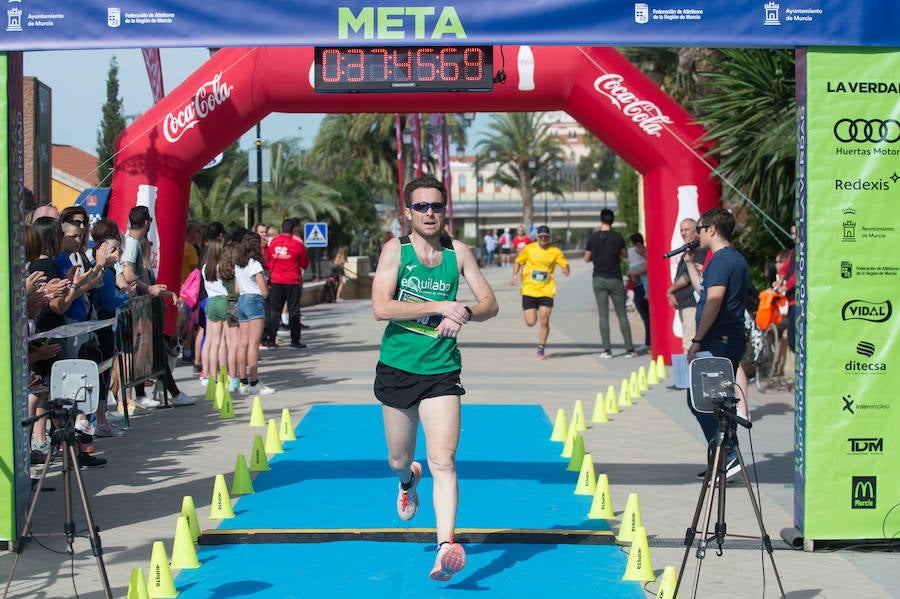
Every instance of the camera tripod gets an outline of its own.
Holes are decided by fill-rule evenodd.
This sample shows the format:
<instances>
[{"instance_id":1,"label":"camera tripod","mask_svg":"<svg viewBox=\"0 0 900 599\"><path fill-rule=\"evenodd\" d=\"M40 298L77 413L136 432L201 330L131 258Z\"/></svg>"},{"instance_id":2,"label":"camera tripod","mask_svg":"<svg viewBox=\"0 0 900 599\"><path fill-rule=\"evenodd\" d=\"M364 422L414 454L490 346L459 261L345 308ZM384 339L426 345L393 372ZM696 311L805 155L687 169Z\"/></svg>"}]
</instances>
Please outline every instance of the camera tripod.
<instances>
[{"instance_id":1,"label":"camera tripod","mask_svg":"<svg viewBox=\"0 0 900 599\"><path fill-rule=\"evenodd\" d=\"M51 409L46 413L23 420L21 425L29 428L34 422L50 416L65 424L54 430L51 436L51 448L44 463L43 470L37 482L24 524L15 549L16 554L2 597L6 599L14 576L17 564L29 535L33 517L46 475L53 459L53 447L61 447L65 518L64 532L70 555L74 555L75 524L73 518L72 499L72 478L77 487L85 519L93 554L96 558L106 598L113 598L103 558L103 551L98 527L94 524L92 513L78 465L78 445L74 427L75 411L73 403L54 398L51 402Z\"/></svg>"},{"instance_id":2,"label":"camera tripod","mask_svg":"<svg viewBox=\"0 0 900 599\"><path fill-rule=\"evenodd\" d=\"M760 509L750 481L738 443L736 432L729 423L734 422L749 429L752 425L749 421L737 415L736 408L738 401L734 396L714 401L714 414L718 420L713 456L704 478L691 525L686 532L684 543L685 549L675 589L673 595L677 596L690 551L694 544L695 536L699 531L701 535L696 551L697 564L691 598L696 597L702 563L707 551L709 541L715 540L717 547L717 554L721 557L727 528L725 520L726 477L728 460L728 448L733 447L741 469L740 473L742 477L759 526L761 541L769 556L782 599L785 595L778 571L774 560L772 543L765 529ZM713 503L717 498L717 519L713 534L709 536L709 526ZM703 528L701 532L696 529L703 509ZM711 491L708 498L705 502L707 491Z\"/></svg>"}]
</instances>

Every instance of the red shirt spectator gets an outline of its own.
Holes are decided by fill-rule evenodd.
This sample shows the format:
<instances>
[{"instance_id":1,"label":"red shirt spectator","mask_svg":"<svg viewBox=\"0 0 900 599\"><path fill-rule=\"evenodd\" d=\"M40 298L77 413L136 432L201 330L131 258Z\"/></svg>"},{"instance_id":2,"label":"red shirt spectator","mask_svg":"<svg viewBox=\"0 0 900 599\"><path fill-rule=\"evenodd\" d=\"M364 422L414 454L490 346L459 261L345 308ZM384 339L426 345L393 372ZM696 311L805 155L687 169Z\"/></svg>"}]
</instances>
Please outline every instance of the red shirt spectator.
<instances>
[{"instance_id":1,"label":"red shirt spectator","mask_svg":"<svg viewBox=\"0 0 900 599\"><path fill-rule=\"evenodd\" d=\"M303 270L309 267L309 259L303 243L290 233L282 233L270 241L265 254L267 268L270 270L270 282L274 284L301 284Z\"/></svg>"}]
</instances>

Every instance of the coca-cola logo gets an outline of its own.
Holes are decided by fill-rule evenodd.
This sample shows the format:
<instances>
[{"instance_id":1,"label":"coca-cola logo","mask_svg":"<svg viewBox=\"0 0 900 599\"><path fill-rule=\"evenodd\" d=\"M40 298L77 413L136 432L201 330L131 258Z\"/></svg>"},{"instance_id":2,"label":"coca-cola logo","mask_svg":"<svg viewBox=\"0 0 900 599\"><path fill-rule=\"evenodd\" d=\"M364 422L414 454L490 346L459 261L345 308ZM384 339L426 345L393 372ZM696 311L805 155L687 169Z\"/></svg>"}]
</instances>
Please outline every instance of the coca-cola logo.
<instances>
[{"instance_id":1,"label":"coca-cola logo","mask_svg":"<svg viewBox=\"0 0 900 599\"><path fill-rule=\"evenodd\" d=\"M649 135L661 137L661 132L665 124L671 124L672 120L663 114L657 106L652 102L640 99L623 84L624 77L618 74L607 74L597 78L594 83L594 87L597 92L606 97L629 118L640 127L643 132Z\"/></svg>"},{"instance_id":2,"label":"coca-cola logo","mask_svg":"<svg viewBox=\"0 0 900 599\"><path fill-rule=\"evenodd\" d=\"M165 117L163 125L165 138L171 143L175 143L188 131L197 125L218 107L224 104L229 98L234 87L221 80L222 74L221 71L209 81L200 86L193 98L180 110L169 114Z\"/></svg>"}]
</instances>

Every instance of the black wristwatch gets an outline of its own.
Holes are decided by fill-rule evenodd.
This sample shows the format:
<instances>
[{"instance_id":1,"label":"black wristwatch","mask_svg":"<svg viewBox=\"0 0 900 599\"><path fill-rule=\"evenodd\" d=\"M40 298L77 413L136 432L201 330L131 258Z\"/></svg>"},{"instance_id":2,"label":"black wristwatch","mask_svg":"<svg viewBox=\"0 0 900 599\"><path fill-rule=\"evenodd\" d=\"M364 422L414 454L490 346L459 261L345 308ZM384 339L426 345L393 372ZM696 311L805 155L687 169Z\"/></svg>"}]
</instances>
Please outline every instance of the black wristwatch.
<instances>
[{"instance_id":1,"label":"black wristwatch","mask_svg":"<svg viewBox=\"0 0 900 599\"><path fill-rule=\"evenodd\" d=\"M693 345L693 343L699 344L702 344L702 340L694 338L691 340Z\"/></svg>"},{"instance_id":2,"label":"black wristwatch","mask_svg":"<svg viewBox=\"0 0 900 599\"><path fill-rule=\"evenodd\" d=\"M470 307L466 306L464 306L465 309L468 315L470 320L471 320L473 316L473 312Z\"/></svg>"}]
</instances>

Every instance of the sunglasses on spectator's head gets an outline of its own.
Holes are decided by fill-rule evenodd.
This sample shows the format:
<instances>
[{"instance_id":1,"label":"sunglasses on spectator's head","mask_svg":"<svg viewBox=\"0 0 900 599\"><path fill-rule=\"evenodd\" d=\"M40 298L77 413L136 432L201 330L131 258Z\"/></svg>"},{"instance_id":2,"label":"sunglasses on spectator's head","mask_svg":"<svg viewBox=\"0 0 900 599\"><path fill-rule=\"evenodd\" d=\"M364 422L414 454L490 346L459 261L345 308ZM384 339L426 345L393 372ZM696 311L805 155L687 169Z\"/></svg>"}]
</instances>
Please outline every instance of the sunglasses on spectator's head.
<instances>
[{"instance_id":1,"label":"sunglasses on spectator's head","mask_svg":"<svg viewBox=\"0 0 900 599\"><path fill-rule=\"evenodd\" d=\"M410 205L409 207L413 210L420 213L426 213L430 209L435 213L440 213L444 211L445 207L445 202L419 202Z\"/></svg>"}]
</instances>

